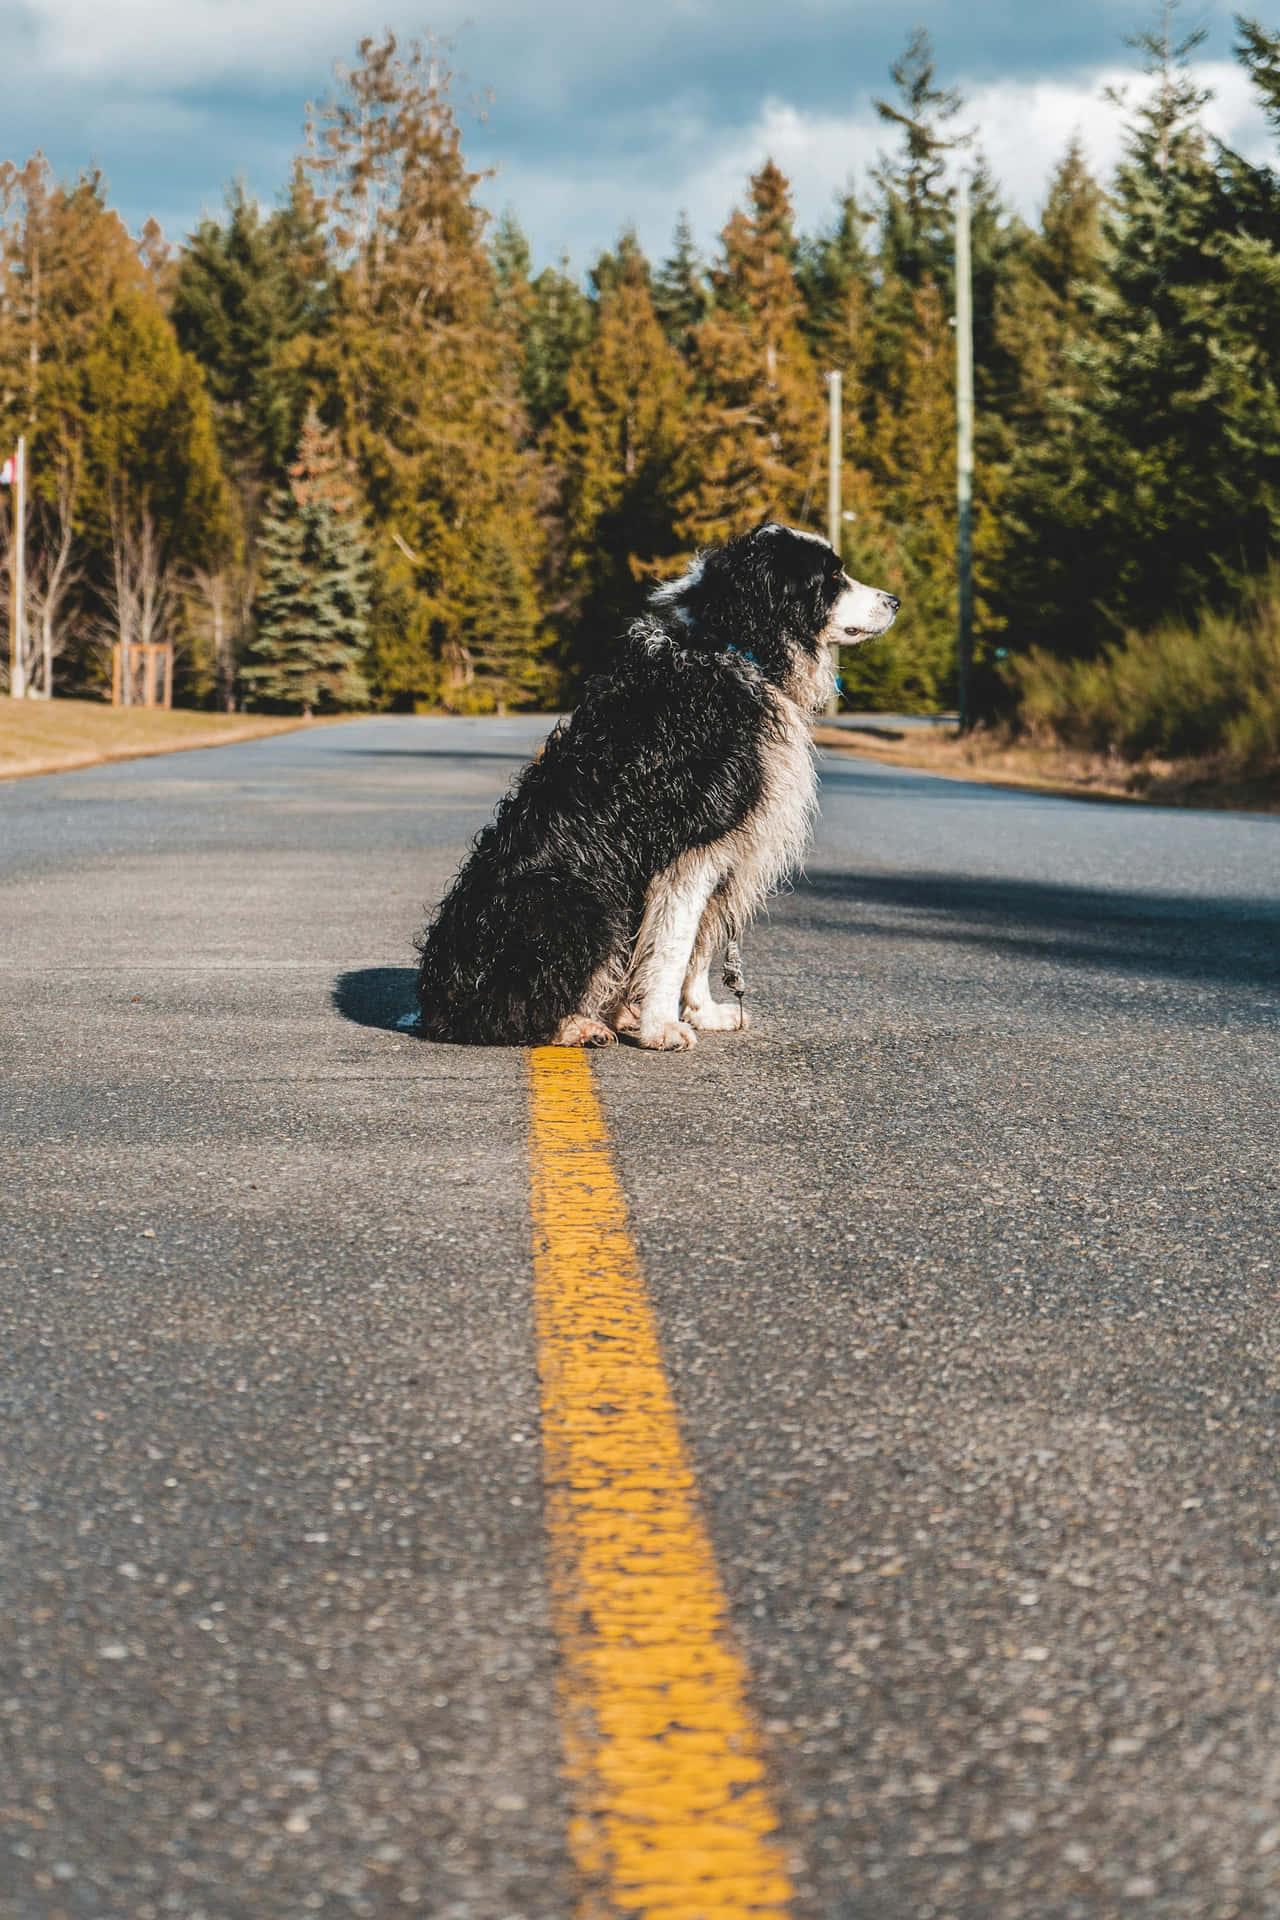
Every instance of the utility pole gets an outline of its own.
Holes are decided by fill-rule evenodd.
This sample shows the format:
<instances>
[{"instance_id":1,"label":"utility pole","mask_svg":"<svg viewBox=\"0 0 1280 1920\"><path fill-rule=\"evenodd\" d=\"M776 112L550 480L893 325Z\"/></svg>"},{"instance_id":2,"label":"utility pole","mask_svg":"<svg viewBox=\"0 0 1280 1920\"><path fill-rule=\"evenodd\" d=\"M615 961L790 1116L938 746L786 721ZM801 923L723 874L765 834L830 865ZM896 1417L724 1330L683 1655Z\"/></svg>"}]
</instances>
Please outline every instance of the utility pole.
<instances>
[{"instance_id":1,"label":"utility pole","mask_svg":"<svg viewBox=\"0 0 1280 1920\"><path fill-rule=\"evenodd\" d=\"M957 419L957 675L960 730L966 732L971 724L972 603L973 347L969 180L963 173L957 185L955 261L956 399Z\"/></svg>"},{"instance_id":2,"label":"utility pole","mask_svg":"<svg viewBox=\"0 0 1280 1920\"><path fill-rule=\"evenodd\" d=\"M827 375L829 407L828 538L832 547L842 556L841 530L842 404L842 373L831 370ZM827 717L833 717L838 713L839 693L833 688L825 709ZM839 644L832 644L830 648L833 676L839 677Z\"/></svg>"},{"instance_id":3,"label":"utility pole","mask_svg":"<svg viewBox=\"0 0 1280 1920\"><path fill-rule=\"evenodd\" d=\"M25 698L26 691L24 616L25 582L25 437L19 437L13 464L13 479L11 533L11 602L10 641L11 645L10 694L13 699Z\"/></svg>"}]
</instances>

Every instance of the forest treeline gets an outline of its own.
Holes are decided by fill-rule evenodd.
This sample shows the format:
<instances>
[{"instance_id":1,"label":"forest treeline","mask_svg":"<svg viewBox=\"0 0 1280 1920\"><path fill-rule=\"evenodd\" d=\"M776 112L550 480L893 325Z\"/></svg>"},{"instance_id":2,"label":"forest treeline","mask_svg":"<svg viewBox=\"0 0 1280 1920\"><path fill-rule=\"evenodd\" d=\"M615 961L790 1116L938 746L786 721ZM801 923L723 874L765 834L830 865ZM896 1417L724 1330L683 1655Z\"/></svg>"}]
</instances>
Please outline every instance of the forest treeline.
<instances>
[{"instance_id":1,"label":"forest treeline","mask_svg":"<svg viewBox=\"0 0 1280 1920\"><path fill-rule=\"evenodd\" d=\"M154 223L132 238L93 172L60 184L41 156L0 168L0 444L26 436L32 484L26 537L29 680L41 691L89 693L106 685L113 640L172 638L182 700L277 709L436 706L469 712L561 702L602 665L649 582L677 570L694 550L770 517L826 531L826 372L844 375L843 553L851 570L903 599L893 634L845 659L845 697L856 706L937 710L955 698L954 176L971 170L977 408L975 665L978 709L1145 751L1141 722L1108 734L1109 715L1149 699L1231 630L1240 672L1214 698L1273 702L1250 751L1280 752L1274 577L1280 506L1280 175L1209 136L1191 61L1198 36L1176 39L1171 5L1137 45L1148 78L1128 112L1125 157L1111 181L1094 179L1077 144L1061 157L1035 227L1008 209L922 32L913 33L878 105L887 145L866 186L839 194L821 231L798 233L785 176L766 158L704 261L683 218L666 259L653 263L628 231L578 281L565 263L536 267L514 212L489 222L438 50L372 38L309 122L305 146L273 211L239 187L174 250ZM1280 136L1280 35L1241 17L1236 50Z\"/></svg>"}]
</instances>

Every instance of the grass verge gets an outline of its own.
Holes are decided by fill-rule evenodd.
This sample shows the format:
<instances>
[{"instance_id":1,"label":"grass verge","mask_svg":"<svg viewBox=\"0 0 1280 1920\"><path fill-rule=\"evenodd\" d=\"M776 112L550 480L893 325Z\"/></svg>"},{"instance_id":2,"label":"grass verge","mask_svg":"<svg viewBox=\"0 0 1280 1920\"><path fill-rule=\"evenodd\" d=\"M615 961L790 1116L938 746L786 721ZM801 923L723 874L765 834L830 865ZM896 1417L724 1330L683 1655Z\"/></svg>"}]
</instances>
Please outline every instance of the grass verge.
<instances>
[{"instance_id":1,"label":"grass verge","mask_svg":"<svg viewBox=\"0 0 1280 1920\"><path fill-rule=\"evenodd\" d=\"M817 724L814 739L824 747L935 773L942 776L1088 799L1255 812L1280 812L1280 770L1247 776L1213 758L1166 760L1149 757L1135 764L1117 756L1058 746L1006 740L981 730L963 738L952 727L913 731L896 740Z\"/></svg>"},{"instance_id":2,"label":"grass verge","mask_svg":"<svg viewBox=\"0 0 1280 1920\"><path fill-rule=\"evenodd\" d=\"M270 735L313 724L294 717L228 715L181 709L114 708L96 702L67 699L17 701L0 694L0 779L69 770L114 760L148 756Z\"/></svg>"}]
</instances>

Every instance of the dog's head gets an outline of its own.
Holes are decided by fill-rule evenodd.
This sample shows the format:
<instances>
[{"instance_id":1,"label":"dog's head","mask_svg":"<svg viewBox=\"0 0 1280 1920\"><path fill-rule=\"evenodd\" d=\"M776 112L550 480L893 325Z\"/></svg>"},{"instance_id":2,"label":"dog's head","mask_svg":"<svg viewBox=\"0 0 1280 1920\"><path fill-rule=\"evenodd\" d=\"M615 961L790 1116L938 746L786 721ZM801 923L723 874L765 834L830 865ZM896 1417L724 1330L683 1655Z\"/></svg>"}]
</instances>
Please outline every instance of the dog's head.
<instances>
[{"instance_id":1,"label":"dog's head","mask_svg":"<svg viewBox=\"0 0 1280 1920\"><path fill-rule=\"evenodd\" d=\"M754 660L771 680L804 706L820 707L833 687L829 647L856 644L886 632L901 604L894 596L851 580L834 549L818 536L771 522L699 556L685 575L656 589L650 604L682 625L687 647L734 650Z\"/></svg>"}]
</instances>

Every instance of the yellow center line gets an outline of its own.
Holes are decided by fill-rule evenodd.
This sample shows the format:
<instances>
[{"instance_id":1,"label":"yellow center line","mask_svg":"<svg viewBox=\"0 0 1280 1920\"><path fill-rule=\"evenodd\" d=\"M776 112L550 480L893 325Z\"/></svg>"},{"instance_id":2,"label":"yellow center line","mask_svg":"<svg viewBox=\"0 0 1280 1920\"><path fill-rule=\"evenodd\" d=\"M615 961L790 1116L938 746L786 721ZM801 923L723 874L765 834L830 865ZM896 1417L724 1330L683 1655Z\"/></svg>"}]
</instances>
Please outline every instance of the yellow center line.
<instances>
[{"instance_id":1,"label":"yellow center line","mask_svg":"<svg viewBox=\"0 0 1280 1920\"><path fill-rule=\"evenodd\" d=\"M747 1676L729 1630L728 1612L661 1358L658 1337L587 1057L577 1049L539 1048L530 1054L532 1188L536 1306L553 1616L562 1657L559 1706L564 1764L572 1801L570 1849L585 1885L577 1920L619 1914L666 1920L784 1916L793 1893L764 1780L759 1740L747 1701Z\"/></svg>"}]
</instances>

